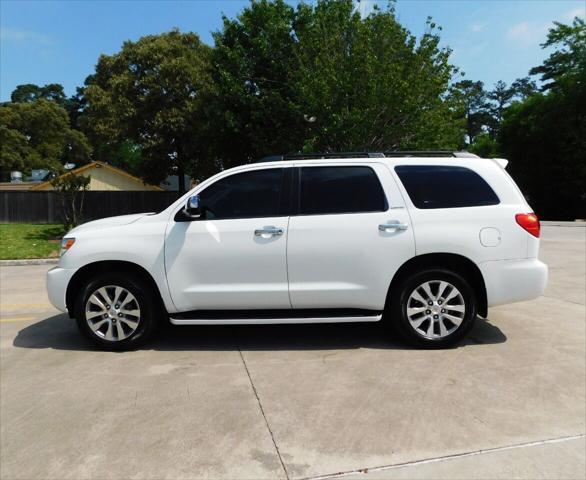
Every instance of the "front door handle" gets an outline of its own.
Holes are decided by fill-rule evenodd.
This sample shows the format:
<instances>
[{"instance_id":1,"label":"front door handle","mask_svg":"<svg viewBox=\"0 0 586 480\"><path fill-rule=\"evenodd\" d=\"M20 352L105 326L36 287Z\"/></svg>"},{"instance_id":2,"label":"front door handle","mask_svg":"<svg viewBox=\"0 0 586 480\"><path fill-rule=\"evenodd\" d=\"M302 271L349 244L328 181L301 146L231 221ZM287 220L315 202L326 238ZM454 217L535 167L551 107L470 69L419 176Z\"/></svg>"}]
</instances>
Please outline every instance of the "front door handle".
<instances>
[{"instance_id":1,"label":"front door handle","mask_svg":"<svg viewBox=\"0 0 586 480\"><path fill-rule=\"evenodd\" d=\"M399 231L407 230L408 228L408 224L392 220L394 221L390 221L387 223L378 225L379 230L383 232L387 232L392 230Z\"/></svg>"},{"instance_id":2,"label":"front door handle","mask_svg":"<svg viewBox=\"0 0 586 480\"><path fill-rule=\"evenodd\" d=\"M284 231L284 229L280 227L270 226L265 226L254 231L255 236L265 237L278 236L283 235Z\"/></svg>"}]
</instances>

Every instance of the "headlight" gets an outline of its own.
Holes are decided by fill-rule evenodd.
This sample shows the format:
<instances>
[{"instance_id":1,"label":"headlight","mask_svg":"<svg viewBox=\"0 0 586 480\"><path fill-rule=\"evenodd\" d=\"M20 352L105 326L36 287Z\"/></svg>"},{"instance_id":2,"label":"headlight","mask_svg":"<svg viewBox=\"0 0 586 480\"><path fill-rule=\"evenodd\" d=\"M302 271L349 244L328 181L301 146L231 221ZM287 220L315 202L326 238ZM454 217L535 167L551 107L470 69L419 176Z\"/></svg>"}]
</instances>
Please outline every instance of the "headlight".
<instances>
[{"instance_id":1,"label":"headlight","mask_svg":"<svg viewBox=\"0 0 586 480\"><path fill-rule=\"evenodd\" d=\"M60 256L64 256L62 255L73 246L75 242L75 238L70 237L68 238L63 238L61 242Z\"/></svg>"}]
</instances>

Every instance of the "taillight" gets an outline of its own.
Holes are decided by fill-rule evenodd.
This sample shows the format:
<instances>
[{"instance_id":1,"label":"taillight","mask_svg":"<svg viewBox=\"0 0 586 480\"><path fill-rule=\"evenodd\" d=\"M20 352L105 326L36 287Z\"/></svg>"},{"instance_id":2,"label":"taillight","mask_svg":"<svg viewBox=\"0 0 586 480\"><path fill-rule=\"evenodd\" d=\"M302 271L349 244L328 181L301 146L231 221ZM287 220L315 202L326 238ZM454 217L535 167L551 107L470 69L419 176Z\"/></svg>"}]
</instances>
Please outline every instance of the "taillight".
<instances>
[{"instance_id":1,"label":"taillight","mask_svg":"<svg viewBox=\"0 0 586 480\"><path fill-rule=\"evenodd\" d=\"M529 233L537 238L541 237L540 236L540 223L538 218L536 214L532 213L527 213L523 214L516 214L515 218L517 223L525 230Z\"/></svg>"}]
</instances>

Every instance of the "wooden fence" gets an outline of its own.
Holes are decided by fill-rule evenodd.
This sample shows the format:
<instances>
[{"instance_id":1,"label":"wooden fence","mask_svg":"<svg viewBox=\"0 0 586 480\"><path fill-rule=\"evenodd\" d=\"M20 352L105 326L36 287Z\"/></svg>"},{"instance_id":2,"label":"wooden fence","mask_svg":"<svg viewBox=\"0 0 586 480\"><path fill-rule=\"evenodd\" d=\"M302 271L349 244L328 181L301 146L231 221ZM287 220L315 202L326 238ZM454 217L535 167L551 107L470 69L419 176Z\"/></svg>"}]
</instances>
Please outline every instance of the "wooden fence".
<instances>
[{"instance_id":1,"label":"wooden fence","mask_svg":"<svg viewBox=\"0 0 586 480\"><path fill-rule=\"evenodd\" d=\"M147 212L157 212L163 210L179 197L178 192L134 191L89 191L84 194L83 222L111 216ZM58 223L62 221L61 212L62 208L60 196L52 191L0 191L0 223Z\"/></svg>"}]
</instances>

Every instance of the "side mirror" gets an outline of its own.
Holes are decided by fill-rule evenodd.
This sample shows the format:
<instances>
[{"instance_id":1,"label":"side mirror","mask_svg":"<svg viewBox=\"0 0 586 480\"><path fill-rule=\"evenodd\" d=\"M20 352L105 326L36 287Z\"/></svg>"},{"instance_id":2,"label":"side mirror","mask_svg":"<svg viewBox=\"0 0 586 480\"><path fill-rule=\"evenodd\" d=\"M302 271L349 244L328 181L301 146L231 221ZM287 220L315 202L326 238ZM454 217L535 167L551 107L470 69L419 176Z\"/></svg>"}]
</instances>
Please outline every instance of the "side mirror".
<instances>
[{"instance_id":1,"label":"side mirror","mask_svg":"<svg viewBox=\"0 0 586 480\"><path fill-rule=\"evenodd\" d=\"M200 203L200 199L199 195L192 195L187 201L186 205L184 209L185 214L190 218L195 219L200 218L202 213Z\"/></svg>"}]
</instances>

